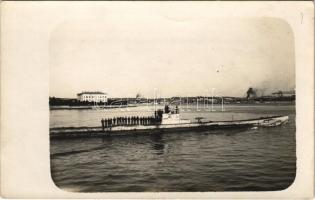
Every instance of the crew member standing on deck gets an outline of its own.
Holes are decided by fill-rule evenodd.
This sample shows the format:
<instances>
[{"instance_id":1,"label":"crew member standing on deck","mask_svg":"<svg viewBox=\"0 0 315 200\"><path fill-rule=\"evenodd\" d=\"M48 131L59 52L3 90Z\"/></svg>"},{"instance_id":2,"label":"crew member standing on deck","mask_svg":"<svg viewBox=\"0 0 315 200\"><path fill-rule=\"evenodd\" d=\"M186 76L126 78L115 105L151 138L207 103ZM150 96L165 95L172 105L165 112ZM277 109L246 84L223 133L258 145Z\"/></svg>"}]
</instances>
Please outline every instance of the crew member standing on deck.
<instances>
[{"instance_id":1,"label":"crew member standing on deck","mask_svg":"<svg viewBox=\"0 0 315 200\"><path fill-rule=\"evenodd\" d=\"M170 111L169 106L167 105L165 105L164 111L165 113L169 113Z\"/></svg>"},{"instance_id":2,"label":"crew member standing on deck","mask_svg":"<svg viewBox=\"0 0 315 200\"><path fill-rule=\"evenodd\" d=\"M109 127L113 126L112 125L112 118L110 118L109 121Z\"/></svg>"},{"instance_id":3,"label":"crew member standing on deck","mask_svg":"<svg viewBox=\"0 0 315 200\"><path fill-rule=\"evenodd\" d=\"M105 122L103 118L101 120L102 128L103 132L105 129Z\"/></svg>"}]
</instances>

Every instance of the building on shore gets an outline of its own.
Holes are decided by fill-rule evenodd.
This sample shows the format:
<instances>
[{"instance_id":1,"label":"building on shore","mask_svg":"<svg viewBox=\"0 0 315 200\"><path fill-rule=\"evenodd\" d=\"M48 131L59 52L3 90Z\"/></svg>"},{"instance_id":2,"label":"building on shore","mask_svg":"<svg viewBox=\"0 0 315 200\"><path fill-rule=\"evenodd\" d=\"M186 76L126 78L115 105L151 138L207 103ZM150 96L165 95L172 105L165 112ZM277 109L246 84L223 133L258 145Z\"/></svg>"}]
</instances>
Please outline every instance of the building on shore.
<instances>
[{"instance_id":1,"label":"building on shore","mask_svg":"<svg viewBox=\"0 0 315 200\"><path fill-rule=\"evenodd\" d=\"M82 102L98 102L98 103L100 102L107 103L108 99L108 97L107 93L97 91L93 92L87 91L82 92L77 94L77 99Z\"/></svg>"}]
</instances>

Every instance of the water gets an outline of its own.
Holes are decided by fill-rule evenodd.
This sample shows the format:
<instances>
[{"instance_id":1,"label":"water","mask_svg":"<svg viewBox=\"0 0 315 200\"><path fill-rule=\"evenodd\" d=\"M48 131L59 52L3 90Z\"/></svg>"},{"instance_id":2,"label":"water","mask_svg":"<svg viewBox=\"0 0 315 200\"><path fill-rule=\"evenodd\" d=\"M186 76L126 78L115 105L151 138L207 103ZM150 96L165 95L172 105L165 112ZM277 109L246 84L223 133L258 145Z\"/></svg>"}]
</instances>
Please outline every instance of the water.
<instances>
[{"instance_id":1,"label":"water","mask_svg":"<svg viewBox=\"0 0 315 200\"><path fill-rule=\"evenodd\" d=\"M195 108L190 108L190 111L183 111L182 116L192 120L197 116L202 116L211 120L220 120L241 119L272 115L290 115L289 123L280 127L243 130L221 130L200 132L168 133L157 135L120 136L103 139L92 138L83 139L51 140L51 166L52 178L57 186L67 191L86 192L122 192L161 191L165 192L178 191L267 191L282 190L288 187L294 181L296 168L295 119L295 105L243 105L233 106L225 106L225 112L219 112L220 106L215 107L216 112L211 112L203 108L199 111ZM143 107L120 111L119 109L111 110L57 110L51 111L51 127L70 126L99 126L101 118L106 116L129 115L137 114L142 115L150 115L147 109Z\"/></svg>"}]
</instances>

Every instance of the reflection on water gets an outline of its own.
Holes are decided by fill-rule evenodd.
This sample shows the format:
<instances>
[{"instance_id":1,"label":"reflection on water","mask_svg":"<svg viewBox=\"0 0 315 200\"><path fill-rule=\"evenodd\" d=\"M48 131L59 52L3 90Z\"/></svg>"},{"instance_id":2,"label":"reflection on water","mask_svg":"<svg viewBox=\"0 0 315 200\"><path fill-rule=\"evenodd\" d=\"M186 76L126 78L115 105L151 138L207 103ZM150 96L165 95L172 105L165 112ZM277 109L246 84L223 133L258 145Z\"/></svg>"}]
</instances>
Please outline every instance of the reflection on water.
<instances>
[{"instance_id":1,"label":"reflection on water","mask_svg":"<svg viewBox=\"0 0 315 200\"><path fill-rule=\"evenodd\" d=\"M159 154L163 154L164 152L165 144L161 135L157 134L155 135L151 135L150 138L152 146L151 148L156 151L154 152L159 155Z\"/></svg>"},{"instance_id":2,"label":"reflection on water","mask_svg":"<svg viewBox=\"0 0 315 200\"><path fill-rule=\"evenodd\" d=\"M197 132L169 133L150 135L116 136L100 139L96 138L82 139L51 140L51 169L53 179L57 186L63 189L80 192L159 191L265 191L285 189L292 183L295 177L296 164L295 141L295 106L230 106L225 113L214 113L194 111L183 113L184 117L192 119L197 115L202 115L209 119L229 119L233 115L235 120L237 117L244 118L257 117L276 114L281 115L290 115L289 123L284 126L272 128L225 130L221 130ZM90 125L94 123L91 119L97 119L104 115L104 111L98 112L90 110L84 111L51 111L51 126L79 125ZM112 110L105 115L115 114ZM147 113L138 111L140 115Z\"/></svg>"}]
</instances>

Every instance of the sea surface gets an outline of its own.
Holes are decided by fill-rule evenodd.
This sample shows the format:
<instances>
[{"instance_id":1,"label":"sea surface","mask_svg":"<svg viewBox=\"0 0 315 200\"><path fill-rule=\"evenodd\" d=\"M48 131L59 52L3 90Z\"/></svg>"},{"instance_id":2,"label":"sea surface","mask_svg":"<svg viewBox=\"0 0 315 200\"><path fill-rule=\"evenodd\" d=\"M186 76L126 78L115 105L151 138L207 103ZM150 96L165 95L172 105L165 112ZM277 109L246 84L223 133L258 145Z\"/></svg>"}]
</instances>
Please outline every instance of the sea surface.
<instances>
[{"instance_id":1,"label":"sea surface","mask_svg":"<svg viewBox=\"0 0 315 200\"><path fill-rule=\"evenodd\" d=\"M181 106L181 112L182 118L194 120L200 116L207 120L217 120L246 119L264 116L281 115L289 115L289 123L279 127L237 130L218 130L214 131L166 133L151 135L115 136L103 139L97 138L50 140L51 174L56 185L64 190L78 192L143 192L220 191L272 191L286 189L294 182L296 170L295 105L225 105L222 112L222 106L216 105L212 108L208 105L198 106ZM154 107L143 106L139 107L119 109L69 110L50 110L50 127L87 126L100 126L101 118L116 116L142 115L147 116L151 115Z\"/></svg>"}]
</instances>

